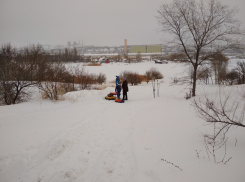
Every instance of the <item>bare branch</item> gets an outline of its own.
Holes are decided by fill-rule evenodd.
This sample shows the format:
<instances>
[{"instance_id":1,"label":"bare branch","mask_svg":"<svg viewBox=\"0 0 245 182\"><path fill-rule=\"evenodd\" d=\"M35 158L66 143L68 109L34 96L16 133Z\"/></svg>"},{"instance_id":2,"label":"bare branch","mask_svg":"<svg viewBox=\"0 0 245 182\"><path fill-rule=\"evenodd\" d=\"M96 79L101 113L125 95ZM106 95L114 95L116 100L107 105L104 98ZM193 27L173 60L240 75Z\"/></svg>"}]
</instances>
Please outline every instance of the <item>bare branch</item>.
<instances>
[{"instance_id":1,"label":"bare branch","mask_svg":"<svg viewBox=\"0 0 245 182\"><path fill-rule=\"evenodd\" d=\"M162 28L162 31L169 34L173 37L172 42L175 46L175 48L181 46L184 52L187 57L189 62L193 67L192 96L195 96L196 88L197 74L197 70L204 60L200 57L205 57L207 58L220 52L230 48L236 48L242 41L242 36L244 31L240 29L240 22L234 18L237 12L237 8L230 8L227 6L222 4L217 0L198 1L192 0L175 0L171 3L167 4L162 4L158 11L159 15L157 18L159 23Z\"/></svg>"}]
</instances>

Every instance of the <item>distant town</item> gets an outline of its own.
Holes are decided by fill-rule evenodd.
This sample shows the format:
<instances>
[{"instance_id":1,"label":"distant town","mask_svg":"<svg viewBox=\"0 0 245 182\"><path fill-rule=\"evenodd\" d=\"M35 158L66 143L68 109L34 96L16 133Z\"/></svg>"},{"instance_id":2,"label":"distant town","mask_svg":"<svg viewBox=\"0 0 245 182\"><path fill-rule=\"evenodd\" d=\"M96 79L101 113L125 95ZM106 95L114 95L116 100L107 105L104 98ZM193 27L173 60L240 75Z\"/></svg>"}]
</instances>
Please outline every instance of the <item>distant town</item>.
<instances>
[{"instance_id":1,"label":"distant town","mask_svg":"<svg viewBox=\"0 0 245 182\"><path fill-rule=\"evenodd\" d=\"M67 45L45 45L43 46L45 50L46 50L51 54L55 55L56 54L62 53L68 50L70 51L75 49L77 53L77 55L82 56L98 57L99 56L109 56L107 57L121 55L136 56L137 54L141 54L142 56L147 55L160 55L165 56L173 54L178 54L182 51L181 50L170 48L162 44L142 45L127 45L127 41L125 38L124 45L116 46L103 46L85 45L79 41L72 41L74 42L69 41L68 40ZM232 56L238 58L245 58L245 53L244 49L242 50L238 50L230 49L223 52L223 54L227 56Z\"/></svg>"}]
</instances>

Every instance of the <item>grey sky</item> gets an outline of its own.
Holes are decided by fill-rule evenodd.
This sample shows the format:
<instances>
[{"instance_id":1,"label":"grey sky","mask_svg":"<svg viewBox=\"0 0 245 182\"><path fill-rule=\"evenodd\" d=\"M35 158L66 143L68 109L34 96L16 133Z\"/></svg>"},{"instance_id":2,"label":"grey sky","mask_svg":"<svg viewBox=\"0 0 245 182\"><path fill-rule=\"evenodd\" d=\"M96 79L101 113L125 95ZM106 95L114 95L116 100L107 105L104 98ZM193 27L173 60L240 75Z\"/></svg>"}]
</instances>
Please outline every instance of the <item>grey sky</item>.
<instances>
[{"instance_id":1,"label":"grey sky","mask_svg":"<svg viewBox=\"0 0 245 182\"><path fill-rule=\"evenodd\" d=\"M6 43L10 43L17 46L22 46L31 43L49 44L54 45L59 44L66 45L68 41L82 42L86 45L94 45L117 46L124 44L124 39L127 39L129 45L142 44L157 44L162 43L163 34L157 31L159 27L156 20L157 10L162 2L170 2L173 0L0 0L0 44ZM222 0L220 1L232 6L238 6L240 10L237 17L245 24L245 0Z\"/></svg>"}]
</instances>

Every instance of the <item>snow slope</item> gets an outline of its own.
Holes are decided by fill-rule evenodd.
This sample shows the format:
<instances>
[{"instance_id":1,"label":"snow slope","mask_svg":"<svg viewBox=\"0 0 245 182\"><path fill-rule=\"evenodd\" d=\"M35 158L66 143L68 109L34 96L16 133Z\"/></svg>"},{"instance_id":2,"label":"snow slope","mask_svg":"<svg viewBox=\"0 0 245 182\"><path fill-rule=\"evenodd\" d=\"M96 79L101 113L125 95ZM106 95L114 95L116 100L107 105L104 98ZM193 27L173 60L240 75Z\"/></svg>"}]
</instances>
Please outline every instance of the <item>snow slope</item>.
<instances>
[{"instance_id":1,"label":"snow slope","mask_svg":"<svg viewBox=\"0 0 245 182\"><path fill-rule=\"evenodd\" d=\"M36 98L28 102L15 105L0 107L0 182L82 182L158 182L162 181L175 182L208 182L216 181L229 182L245 182L245 134L243 128L236 128L230 131L227 145L226 158L233 157L227 164L217 164L208 159L203 140L202 134L214 130L209 126L205 126L204 121L197 117L191 104L191 100L184 100L185 94L188 90L186 86L170 86L171 78L185 70L182 65L173 63L160 65L149 62L134 64L113 63L95 67L85 67L91 73L105 73L108 81L113 81L123 70L134 71L143 74L152 67L156 67L164 76L159 88L159 97L153 98L152 85L144 83L138 86L129 86L128 101L122 104L103 99L109 92L114 91L114 87L108 87L104 90L97 90L70 92L65 95L66 100L53 103L47 100L41 100L37 93ZM218 88L213 85L198 85L198 95L205 91L210 94L214 94ZM221 149L218 159L222 159L225 151ZM175 167L161 159L169 161L180 168ZM198 158L196 150L200 153Z\"/></svg>"}]
</instances>

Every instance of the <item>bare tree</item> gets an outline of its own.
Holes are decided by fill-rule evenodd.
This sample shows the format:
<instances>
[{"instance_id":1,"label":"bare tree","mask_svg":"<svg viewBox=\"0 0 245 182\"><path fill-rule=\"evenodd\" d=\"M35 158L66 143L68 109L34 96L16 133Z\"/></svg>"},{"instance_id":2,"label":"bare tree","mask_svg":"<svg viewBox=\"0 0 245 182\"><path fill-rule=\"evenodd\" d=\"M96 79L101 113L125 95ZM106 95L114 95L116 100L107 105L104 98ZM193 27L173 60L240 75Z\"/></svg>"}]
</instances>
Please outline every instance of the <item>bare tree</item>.
<instances>
[{"instance_id":1,"label":"bare tree","mask_svg":"<svg viewBox=\"0 0 245 182\"><path fill-rule=\"evenodd\" d=\"M197 79L205 83L205 84L209 84L209 79L212 75L211 70L209 66L202 66L202 68L201 66L199 70L198 68L197 75Z\"/></svg>"},{"instance_id":2,"label":"bare tree","mask_svg":"<svg viewBox=\"0 0 245 182\"><path fill-rule=\"evenodd\" d=\"M119 53L118 55L113 57L112 59L116 61L114 62L119 62L122 58L122 57Z\"/></svg>"},{"instance_id":3,"label":"bare tree","mask_svg":"<svg viewBox=\"0 0 245 182\"><path fill-rule=\"evenodd\" d=\"M74 48L73 51L73 61L75 61L76 62L78 58L78 53L76 48Z\"/></svg>"},{"instance_id":4,"label":"bare tree","mask_svg":"<svg viewBox=\"0 0 245 182\"><path fill-rule=\"evenodd\" d=\"M43 98L47 98L53 101L58 100L59 100L59 98L58 96L61 91L65 85L61 84L66 80L64 80L64 76L66 73L66 69L63 63L58 62L56 63L49 63L46 68L45 72L45 76L43 81L38 84L38 88L42 91L42 94Z\"/></svg>"},{"instance_id":5,"label":"bare tree","mask_svg":"<svg viewBox=\"0 0 245 182\"><path fill-rule=\"evenodd\" d=\"M227 70L228 60L230 60L221 53L217 53L214 55L212 55L210 60L212 69L213 69L215 80L215 84L221 84L221 82L225 80L227 74Z\"/></svg>"},{"instance_id":6,"label":"bare tree","mask_svg":"<svg viewBox=\"0 0 245 182\"><path fill-rule=\"evenodd\" d=\"M237 67L236 65L235 71L237 72L238 76L238 84L245 84L245 62L244 61L240 61L238 62L237 63Z\"/></svg>"},{"instance_id":7,"label":"bare tree","mask_svg":"<svg viewBox=\"0 0 245 182\"><path fill-rule=\"evenodd\" d=\"M208 125L213 125L213 132L204 134L204 139L205 147L209 160L212 158L215 163L221 163L226 164L233 157L226 158L226 146L228 138L226 135L228 131L232 128L237 127L245 127L244 121L245 111L245 99L244 92L243 88L236 90L233 89L228 92L220 86L218 96L216 94L213 98L209 97L205 94L201 97L194 99L193 104L196 110L197 115L205 121L206 121ZM224 150L224 156L220 159L217 158L217 150L220 150L222 147Z\"/></svg>"},{"instance_id":8,"label":"bare tree","mask_svg":"<svg viewBox=\"0 0 245 182\"><path fill-rule=\"evenodd\" d=\"M161 5L158 11L159 15L157 18L163 32L173 35L173 40L167 44L172 45L177 49L181 49L185 53L188 62L192 65L193 69L192 96L196 95L197 70L200 65L211 56L230 48L239 48L241 40L240 36L244 33L240 28L240 22L234 18L238 10L235 8L231 8L226 5L221 4L218 0L197 1L193 0L173 0L173 3Z\"/></svg>"},{"instance_id":9,"label":"bare tree","mask_svg":"<svg viewBox=\"0 0 245 182\"><path fill-rule=\"evenodd\" d=\"M177 53L169 55L169 59L172 61L178 60L181 61L179 60L184 61L186 56L185 54L180 54L182 53L176 54Z\"/></svg>"},{"instance_id":10,"label":"bare tree","mask_svg":"<svg viewBox=\"0 0 245 182\"><path fill-rule=\"evenodd\" d=\"M233 85L233 82L235 84L239 82L237 82L239 78L239 75L238 74L234 69L230 71L226 74L226 81L229 85Z\"/></svg>"},{"instance_id":11,"label":"bare tree","mask_svg":"<svg viewBox=\"0 0 245 182\"><path fill-rule=\"evenodd\" d=\"M21 49L16 49L9 44L7 45L3 45L0 51L0 89L2 93L2 97L4 101L4 103L8 105L17 103L22 102L29 98L30 94L28 88L32 87L38 84L42 77L43 76L42 71L43 66L47 59L47 57L41 45L25 47Z\"/></svg>"},{"instance_id":12,"label":"bare tree","mask_svg":"<svg viewBox=\"0 0 245 182\"><path fill-rule=\"evenodd\" d=\"M66 62L68 62L70 54L68 49L66 48L65 47L64 60Z\"/></svg>"},{"instance_id":13,"label":"bare tree","mask_svg":"<svg viewBox=\"0 0 245 182\"><path fill-rule=\"evenodd\" d=\"M219 93L217 97L211 99L205 94L201 97L194 99L193 104L199 117L201 118L209 124L215 124L215 131L216 129L214 136L211 138L214 140L221 134L225 135L225 134L230 128L235 126L238 127L245 127L244 121L245 111L245 99L243 94L242 96L243 90L239 93L235 93L235 91L232 91L228 93L223 90L220 89Z\"/></svg>"},{"instance_id":14,"label":"bare tree","mask_svg":"<svg viewBox=\"0 0 245 182\"><path fill-rule=\"evenodd\" d=\"M142 62L142 57L141 52L138 52L136 55L136 62Z\"/></svg>"}]
</instances>

